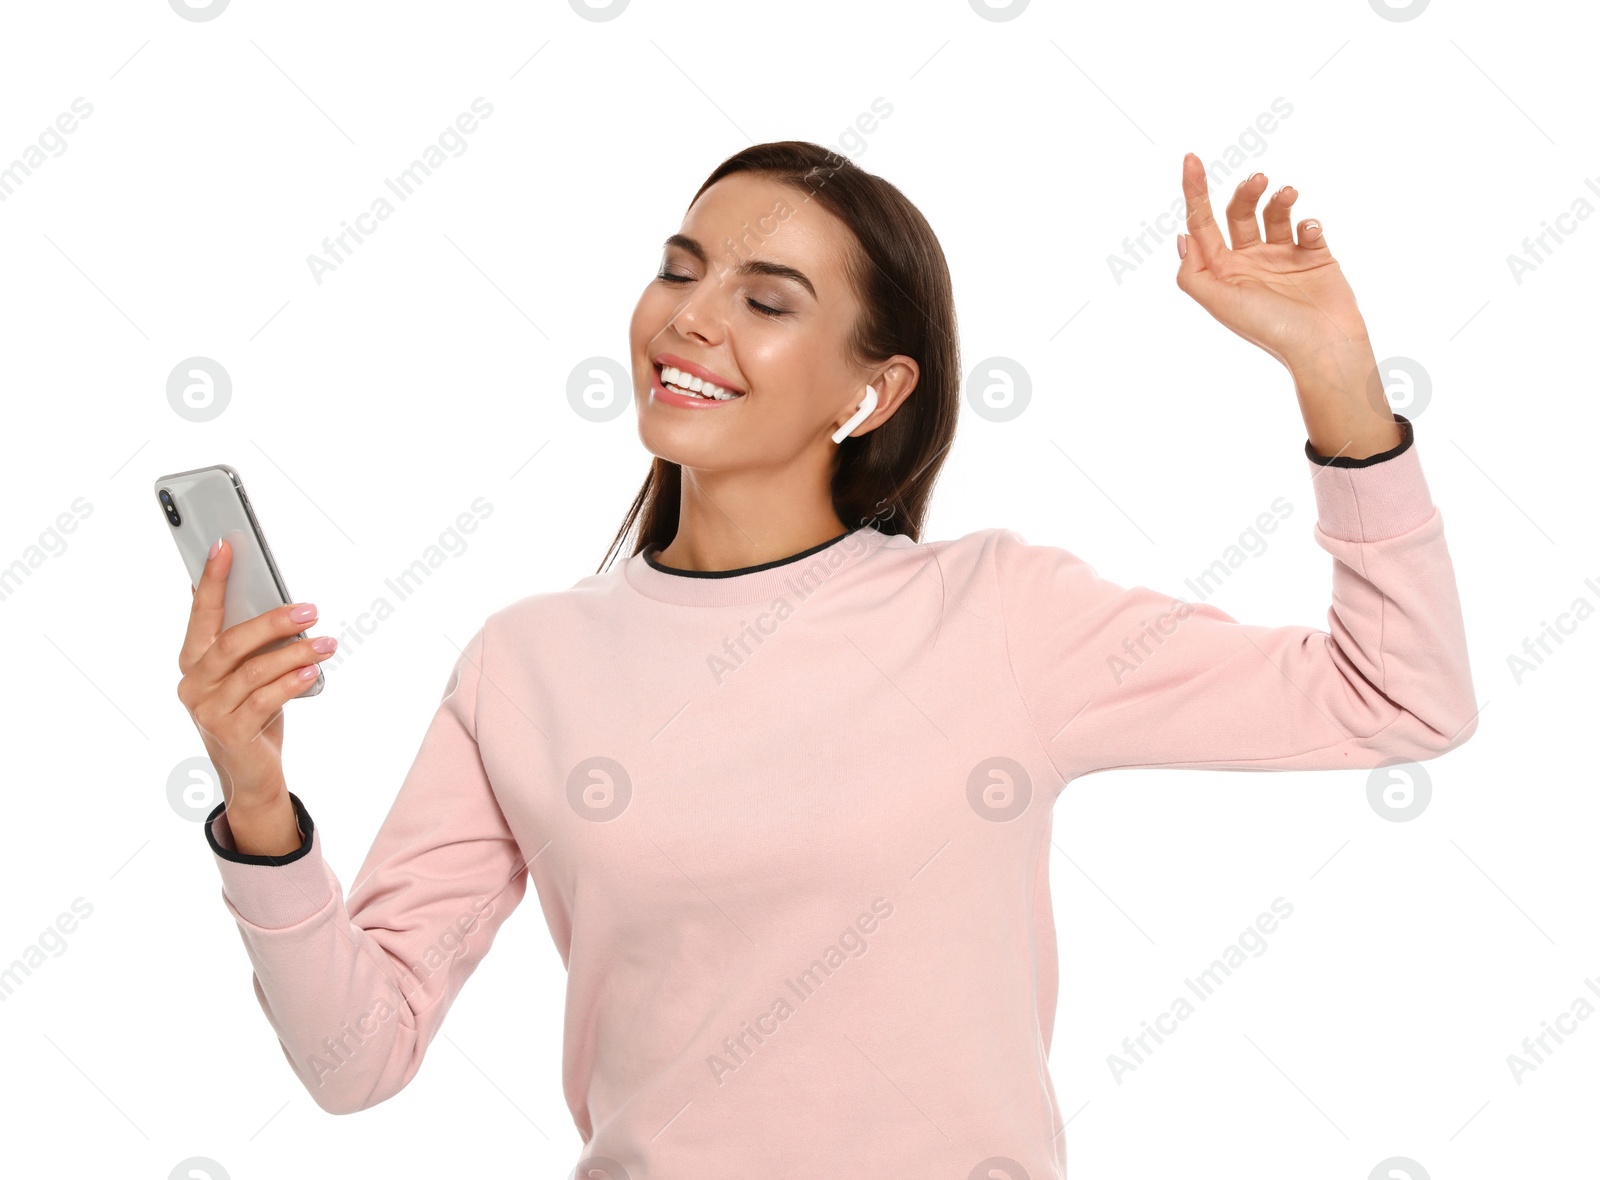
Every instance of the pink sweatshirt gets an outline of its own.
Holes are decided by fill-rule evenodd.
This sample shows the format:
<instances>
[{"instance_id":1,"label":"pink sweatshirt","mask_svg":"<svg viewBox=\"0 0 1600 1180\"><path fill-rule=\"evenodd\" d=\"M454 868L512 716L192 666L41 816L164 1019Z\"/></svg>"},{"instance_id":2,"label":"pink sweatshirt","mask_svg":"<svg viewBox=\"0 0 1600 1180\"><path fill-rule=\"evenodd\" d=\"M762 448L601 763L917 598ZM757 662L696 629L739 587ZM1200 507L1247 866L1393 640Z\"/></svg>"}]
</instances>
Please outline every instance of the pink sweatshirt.
<instances>
[{"instance_id":1,"label":"pink sweatshirt","mask_svg":"<svg viewBox=\"0 0 1600 1180\"><path fill-rule=\"evenodd\" d=\"M1435 757L1469 738L1477 713L1452 565L1410 433L1404 443L1370 460L1326 462L1307 449L1318 512L1314 541L1334 557L1329 629L1243 625L1216 608L1106 581L1078 557L998 528L927 544L861 527L789 559L719 575L671 572L641 553L564 591L527 596L491 614L470 640L348 899L322 855L309 813L293 799L306 844L285 858L238 855L219 807L206 824L226 899L254 966L257 995L295 1073L325 1111L351 1113L386 1100L412 1080L454 1000L531 882L568 974L562 1067L565 1097L584 1143L582 1176L659 1180L846 1175L898 1178L1065 1175L1063 1124L1047 1066L1058 992L1049 874L1052 805L1068 780L1106 768L1344 769Z\"/></svg>"}]
</instances>

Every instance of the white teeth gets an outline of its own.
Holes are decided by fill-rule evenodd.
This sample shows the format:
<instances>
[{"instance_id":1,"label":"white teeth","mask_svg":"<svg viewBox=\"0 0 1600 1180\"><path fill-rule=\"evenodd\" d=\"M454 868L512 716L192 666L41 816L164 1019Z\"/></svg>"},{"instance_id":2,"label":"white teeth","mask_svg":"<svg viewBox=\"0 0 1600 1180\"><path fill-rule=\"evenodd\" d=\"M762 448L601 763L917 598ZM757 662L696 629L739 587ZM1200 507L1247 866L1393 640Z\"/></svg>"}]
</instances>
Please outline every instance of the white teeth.
<instances>
[{"instance_id":1,"label":"white teeth","mask_svg":"<svg viewBox=\"0 0 1600 1180\"><path fill-rule=\"evenodd\" d=\"M687 374L670 366L663 365L661 372L662 382L677 391L690 395L715 400L732 400L740 395L725 390L698 377Z\"/></svg>"}]
</instances>

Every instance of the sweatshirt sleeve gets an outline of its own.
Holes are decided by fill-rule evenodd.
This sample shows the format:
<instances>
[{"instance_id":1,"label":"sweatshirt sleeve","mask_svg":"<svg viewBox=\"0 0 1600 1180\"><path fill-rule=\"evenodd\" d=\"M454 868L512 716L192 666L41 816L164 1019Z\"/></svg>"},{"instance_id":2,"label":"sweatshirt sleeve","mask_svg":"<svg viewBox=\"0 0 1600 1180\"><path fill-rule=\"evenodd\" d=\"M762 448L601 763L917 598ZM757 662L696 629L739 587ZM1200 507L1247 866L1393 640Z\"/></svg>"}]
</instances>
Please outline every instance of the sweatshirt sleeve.
<instances>
[{"instance_id":1,"label":"sweatshirt sleeve","mask_svg":"<svg viewBox=\"0 0 1600 1180\"><path fill-rule=\"evenodd\" d=\"M1397 414L1404 441L1393 450L1361 460L1323 458L1305 446L1318 513L1313 540L1334 558L1327 630L1298 625L1270 627L1240 623L1213 606L1107 581L1069 551L1029 544L1013 530L998 530L993 549L1009 659L1028 718L1062 781L1102 769L1157 766L1238 770L1361 768L1438 756L1467 740L1475 729L1477 712L1458 595L1441 519L1424 480L1409 421Z\"/></svg>"},{"instance_id":2,"label":"sweatshirt sleeve","mask_svg":"<svg viewBox=\"0 0 1600 1180\"><path fill-rule=\"evenodd\" d=\"M486 645L482 627L459 656L422 743L347 897L321 853L320 836L300 799L291 797L305 843L282 858L238 854L222 807L207 818L206 833L222 878L222 894L253 964L255 993L292 1068L317 1104L329 1113L349 1113L370 1107L396 1094L414 1077L450 1006L525 893L526 867L484 768L477 741L476 709Z\"/></svg>"}]
</instances>

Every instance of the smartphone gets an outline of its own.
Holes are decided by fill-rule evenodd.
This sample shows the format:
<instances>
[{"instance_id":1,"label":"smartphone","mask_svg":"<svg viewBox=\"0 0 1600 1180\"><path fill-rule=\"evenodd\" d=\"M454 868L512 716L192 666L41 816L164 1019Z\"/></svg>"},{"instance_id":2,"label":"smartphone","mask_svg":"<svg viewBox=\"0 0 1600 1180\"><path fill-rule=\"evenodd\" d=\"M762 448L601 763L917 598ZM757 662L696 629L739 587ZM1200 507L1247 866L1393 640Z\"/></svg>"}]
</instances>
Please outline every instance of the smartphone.
<instances>
[{"instance_id":1,"label":"smartphone","mask_svg":"<svg viewBox=\"0 0 1600 1180\"><path fill-rule=\"evenodd\" d=\"M238 472L231 466L220 464L161 476L153 486L163 514L194 586L199 584L212 543L222 536L233 548L233 560L226 583L223 628L228 628L292 601ZM299 697L318 696L326 683L319 663L316 681ZM304 632L269 642L259 650L274 650L305 637Z\"/></svg>"}]
</instances>

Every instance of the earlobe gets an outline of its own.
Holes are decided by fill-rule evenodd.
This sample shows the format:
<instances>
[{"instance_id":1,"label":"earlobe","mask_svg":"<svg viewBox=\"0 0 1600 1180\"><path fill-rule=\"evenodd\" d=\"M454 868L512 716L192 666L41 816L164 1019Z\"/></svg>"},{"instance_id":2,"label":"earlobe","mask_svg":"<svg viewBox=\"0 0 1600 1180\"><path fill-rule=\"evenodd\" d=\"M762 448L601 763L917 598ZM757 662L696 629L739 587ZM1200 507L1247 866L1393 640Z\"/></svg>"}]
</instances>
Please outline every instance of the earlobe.
<instances>
[{"instance_id":1,"label":"earlobe","mask_svg":"<svg viewBox=\"0 0 1600 1180\"><path fill-rule=\"evenodd\" d=\"M840 443L868 417L874 412L878 404L878 393L872 385L866 385L866 395L855 413L833 433L832 440L836 443Z\"/></svg>"}]
</instances>

